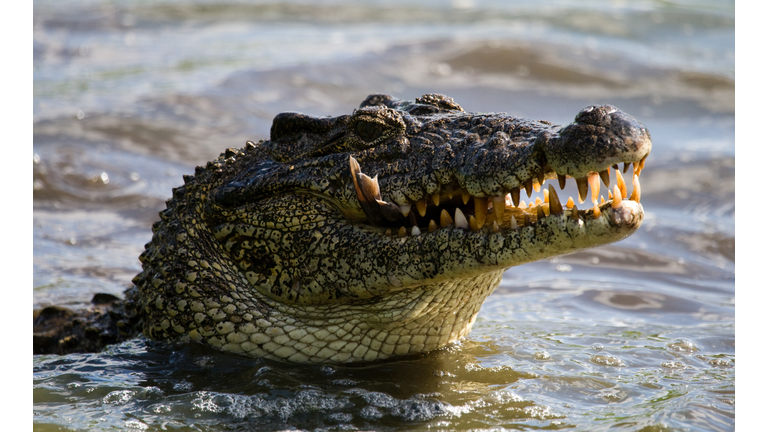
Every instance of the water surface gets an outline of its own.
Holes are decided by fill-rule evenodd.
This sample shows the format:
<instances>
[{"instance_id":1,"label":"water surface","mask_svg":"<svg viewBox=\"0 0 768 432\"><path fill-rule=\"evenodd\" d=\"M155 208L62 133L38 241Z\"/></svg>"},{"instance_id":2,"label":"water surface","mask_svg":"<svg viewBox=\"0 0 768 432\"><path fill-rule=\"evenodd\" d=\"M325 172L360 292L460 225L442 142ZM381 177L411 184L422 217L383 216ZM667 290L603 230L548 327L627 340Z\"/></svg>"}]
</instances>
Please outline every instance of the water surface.
<instances>
[{"instance_id":1,"label":"water surface","mask_svg":"<svg viewBox=\"0 0 768 432\"><path fill-rule=\"evenodd\" d=\"M734 248L734 3L698 1L672 2L477 2L263 2L82 0L70 2L36 1L34 7L34 308L55 304L84 308L95 292L121 293L141 267L137 259L173 186L226 148L267 137L273 115L290 110L322 116L349 113L370 93L388 93L408 99L430 92L449 94L468 111L499 111L566 124L585 105L610 102L639 119L651 130L655 146L641 178L644 226L629 239L610 246L510 269L499 288L485 303L468 340L426 356L367 365L298 366L225 354L198 346L170 346L137 339L100 353L33 358L35 430L132 428L142 430L420 429L733 430L735 425ZM573 183L563 193L576 195Z\"/></svg>"}]
</instances>

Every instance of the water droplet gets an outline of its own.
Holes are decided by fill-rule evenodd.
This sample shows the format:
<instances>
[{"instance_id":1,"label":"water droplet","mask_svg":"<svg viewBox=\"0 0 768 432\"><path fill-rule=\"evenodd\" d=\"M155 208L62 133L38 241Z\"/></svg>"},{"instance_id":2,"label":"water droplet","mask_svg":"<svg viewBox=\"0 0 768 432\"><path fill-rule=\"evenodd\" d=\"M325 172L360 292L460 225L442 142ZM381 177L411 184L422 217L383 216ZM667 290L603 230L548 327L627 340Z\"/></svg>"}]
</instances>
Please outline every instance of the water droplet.
<instances>
[{"instance_id":1,"label":"water droplet","mask_svg":"<svg viewBox=\"0 0 768 432\"><path fill-rule=\"evenodd\" d=\"M108 184L109 182L109 177L107 173L106 172L102 172L100 176L101 181L105 184Z\"/></svg>"},{"instance_id":2,"label":"water droplet","mask_svg":"<svg viewBox=\"0 0 768 432\"><path fill-rule=\"evenodd\" d=\"M41 160L39 155L38 154L34 154L33 159L34 163L37 164L41 161L39 160Z\"/></svg>"},{"instance_id":3,"label":"water droplet","mask_svg":"<svg viewBox=\"0 0 768 432\"><path fill-rule=\"evenodd\" d=\"M76 113L76 117L78 120L82 120L85 116L85 114L82 110L78 110Z\"/></svg>"}]
</instances>

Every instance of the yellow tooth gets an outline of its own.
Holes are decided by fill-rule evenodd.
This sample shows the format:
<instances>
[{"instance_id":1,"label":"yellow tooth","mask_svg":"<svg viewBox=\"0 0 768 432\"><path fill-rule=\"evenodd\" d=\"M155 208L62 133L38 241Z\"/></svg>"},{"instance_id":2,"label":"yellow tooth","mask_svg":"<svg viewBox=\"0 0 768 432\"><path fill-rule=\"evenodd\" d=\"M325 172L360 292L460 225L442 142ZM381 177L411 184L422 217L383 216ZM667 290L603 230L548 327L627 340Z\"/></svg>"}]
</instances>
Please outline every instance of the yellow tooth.
<instances>
[{"instance_id":1,"label":"yellow tooth","mask_svg":"<svg viewBox=\"0 0 768 432\"><path fill-rule=\"evenodd\" d=\"M430 233L435 231L436 229L437 231L437 225L434 220L430 220L428 226L428 232Z\"/></svg>"},{"instance_id":2,"label":"yellow tooth","mask_svg":"<svg viewBox=\"0 0 768 432\"><path fill-rule=\"evenodd\" d=\"M546 203L540 206L542 209L546 217L550 215L550 205Z\"/></svg>"},{"instance_id":3,"label":"yellow tooth","mask_svg":"<svg viewBox=\"0 0 768 432\"><path fill-rule=\"evenodd\" d=\"M536 197L534 206L540 206L543 202L540 197Z\"/></svg>"},{"instance_id":4,"label":"yellow tooth","mask_svg":"<svg viewBox=\"0 0 768 432\"><path fill-rule=\"evenodd\" d=\"M601 213L598 205L596 202L593 208L593 218L596 219L600 217Z\"/></svg>"},{"instance_id":5,"label":"yellow tooth","mask_svg":"<svg viewBox=\"0 0 768 432\"><path fill-rule=\"evenodd\" d=\"M463 189L461 189L462 200L464 204L466 204L468 203L471 196L470 196L469 192Z\"/></svg>"},{"instance_id":6,"label":"yellow tooth","mask_svg":"<svg viewBox=\"0 0 768 432\"><path fill-rule=\"evenodd\" d=\"M519 206L520 198L520 191L519 187L516 187L512 189L511 196L513 203L515 207Z\"/></svg>"},{"instance_id":7,"label":"yellow tooth","mask_svg":"<svg viewBox=\"0 0 768 432\"><path fill-rule=\"evenodd\" d=\"M401 212L404 217L406 217L410 214L411 206L410 204L404 204L399 206Z\"/></svg>"},{"instance_id":8,"label":"yellow tooth","mask_svg":"<svg viewBox=\"0 0 768 432\"><path fill-rule=\"evenodd\" d=\"M563 209L558 196L555 191L555 190L551 183L548 188L548 195L549 201L550 213L556 215L562 213Z\"/></svg>"},{"instance_id":9,"label":"yellow tooth","mask_svg":"<svg viewBox=\"0 0 768 432\"><path fill-rule=\"evenodd\" d=\"M421 232L417 226L413 226L411 230L411 235L413 236L417 236L421 234Z\"/></svg>"},{"instance_id":10,"label":"yellow tooth","mask_svg":"<svg viewBox=\"0 0 768 432\"><path fill-rule=\"evenodd\" d=\"M533 188L536 192L540 192L541 188L541 185L538 179L534 179L534 180L532 183Z\"/></svg>"},{"instance_id":11,"label":"yellow tooth","mask_svg":"<svg viewBox=\"0 0 768 432\"><path fill-rule=\"evenodd\" d=\"M606 187L610 187L610 177L609 170L608 169L601 171L599 174L601 179L605 185Z\"/></svg>"},{"instance_id":12,"label":"yellow tooth","mask_svg":"<svg viewBox=\"0 0 768 432\"><path fill-rule=\"evenodd\" d=\"M580 220L579 219L579 212L577 206L574 204L571 209L571 218L576 221Z\"/></svg>"},{"instance_id":13,"label":"yellow tooth","mask_svg":"<svg viewBox=\"0 0 768 432\"><path fill-rule=\"evenodd\" d=\"M391 229L387 229L385 233L386 236L390 236L392 235L392 231Z\"/></svg>"},{"instance_id":14,"label":"yellow tooth","mask_svg":"<svg viewBox=\"0 0 768 432\"><path fill-rule=\"evenodd\" d=\"M423 217L424 217L426 213L427 205L426 201L422 199L416 202L416 207L419 214Z\"/></svg>"},{"instance_id":15,"label":"yellow tooth","mask_svg":"<svg viewBox=\"0 0 768 432\"><path fill-rule=\"evenodd\" d=\"M470 215L469 220L469 226L471 231L477 231L481 228L478 225L477 220L474 215Z\"/></svg>"},{"instance_id":16,"label":"yellow tooth","mask_svg":"<svg viewBox=\"0 0 768 432\"><path fill-rule=\"evenodd\" d=\"M440 217L440 226L442 227L451 226L453 225L453 221L448 213L444 208L441 212Z\"/></svg>"},{"instance_id":17,"label":"yellow tooth","mask_svg":"<svg viewBox=\"0 0 768 432\"><path fill-rule=\"evenodd\" d=\"M534 205L534 201L532 201L528 204L528 208L533 208L535 204Z\"/></svg>"},{"instance_id":18,"label":"yellow tooth","mask_svg":"<svg viewBox=\"0 0 768 432\"><path fill-rule=\"evenodd\" d=\"M521 209L526 207L526 204L524 200L520 200L519 206L517 207L521 208Z\"/></svg>"},{"instance_id":19,"label":"yellow tooth","mask_svg":"<svg viewBox=\"0 0 768 432\"><path fill-rule=\"evenodd\" d=\"M437 192L432 194L432 200L435 206L439 206L440 204L440 194Z\"/></svg>"},{"instance_id":20,"label":"yellow tooth","mask_svg":"<svg viewBox=\"0 0 768 432\"><path fill-rule=\"evenodd\" d=\"M544 211L542 207L541 206L537 206L536 208L537 216L537 220L540 220L545 218L546 216Z\"/></svg>"},{"instance_id":21,"label":"yellow tooth","mask_svg":"<svg viewBox=\"0 0 768 432\"><path fill-rule=\"evenodd\" d=\"M544 203L549 203L549 188L543 190Z\"/></svg>"},{"instance_id":22,"label":"yellow tooth","mask_svg":"<svg viewBox=\"0 0 768 432\"><path fill-rule=\"evenodd\" d=\"M611 200L613 199L613 196L611 191L609 189L608 193L610 201Z\"/></svg>"},{"instance_id":23,"label":"yellow tooth","mask_svg":"<svg viewBox=\"0 0 768 432\"><path fill-rule=\"evenodd\" d=\"M532 179L529 179L524 182L524 185L523 185L526 191L526 193L529 198L531 197L532 189Z\"/></svg>"},{"instance_id":24,"label":"yellow tooth","mask_svg":"<svg viewBox=\"0 0 768 432\"><path fill-rule=\"evenodd\" d=\"M623 166L623 173L626 173L627 172L630 165L630 164L631 163L625 162Z\"/></svg>"},{"instance_id":25,"label":"yellow tooth","mask_svg":"<svg viewBox=\"0 0 768 432\"><path fill-rule=\"evenodd\" d=\"M596 203L600 192L600 182L598 173L593 172L588 175L588 182L590 187L592 199L593 202Z\"/></svg>"},{"instance_id":26,"label":"yellow tooth","mask_svg":"<svg viewBox=\"0 0 768 432\"><path fill-rule=\"evenodd\" d=\"M586 199L588 191L588 186L589 186L587 177L583 177L576 179L578 190L579 195L578 199L579 203L583 203Z\"/></svg>"},{"instance_id":27,"label":"yellow tooth","mask_svg":"<svg viewBox=\"0 0 768 432\"><path fill-rule=\"evenodd\" d=\"M620 193L618 185L614 185L613 196L613 200L611 206L614 210L615 209L619 208L622 204L622 200L618 197L620 197Z\"/></svg>"},{"instance_id":28,"label":"yellow tooth","mask_svg":"<svg viewBox=\"0 0 768 432\"><path fill-rule=\"evenodd\" d=\"M642 158L639 165L639 169L637 173L638 177L644 168L645 162L648 156L647 154L646 156Z\"/></svg>"},{"instance_id":29,"label":"yellow tooth","mask_svg":"<svg viewBox=\"0 0 768 432\"><path fill-rule=\"evenodd\" d=\"M558 174L558 179L559 185L561 190L563 190L566 184L566 177L567 176Z\"/></svg>"},{"instance_id":30,"label":"yellow tooth","mask_svg":"<svg viewBox=\"0 0 768 432\"><path fill-rule=\"evenodd\" d=\"M605 202L605 200L603 196L601 194L600 199L600 204L604 204Z\"/></svg>"},{"instance_id":31,"label":"yellow tooth","mask_svg":"<svg viewBox=\"0 0 768 432\"><path fill-rule=\"evenodd\" d=\"M625 199L627 197L627 193L626 184L622 175L620 171L616 169L617 179L617 185L619 189L621 195L621 199Z\"/></svg>"},{"instance_id":32,"label":"yellow tooth","mask_svg":"<svg viewBox=\"0 0 768 432\"><path fill-rule=\"evenodd\" d=\"M544 171L542 170L537 173L538 177L537 176L538 182L542 187L544 184L545 178Z\"/></svg>"},{"instance_id":33,"label":"yellow tooth","mask_svg":"<svg viewBox=\"0 0 768 432\"><path fill-rule=\"evenodd\" d=\"M524 226L529 226L533 225L533 223L528 213L524 213Z\"/></svg>"},{"instance_id":34,"label":"yellow tooth","mask_svg":"<svg viewBox=\"0 0 768 432\"><path fill-rule=\"evenodd\" d=\"M493 197L492 200L495 217L497 222L502 220L505 206L505 197Z\"/></svg>"},{"instance_id":35,"label":"yellow tooth","mask_svg":"<svg viewBox=\"0 0 768 432\"><path fill-rule=\"evenodd\" d=\"M500 228L496 221L494 220L491 228L492 232L497 233L500 231Z\"/></svg>"},{"instance_id":36,"label":"yellow tooth","mask_svg":"<svg viewBox=\"0 0 768 432\"><path fill-rule=\"evenodd\" d=\"M575 204L574 205L574 201L572 197L569 197L569 198L566 204L566 207L569 209L573 208Z\"/></svg>"},{"instance_id":37,"label":"yellow tooth","mask_svg":"<svg viewBox=\"0 0 768 432\"><path fill-rule=\"evenodd\" d=\"M518 227L518 225L514 215L513 215L510 220L511 229L517 229Z\"/></svg>"},{"instance_id":38,"label":"yellow tooth","mask_svg":"<svg viewBox=\"0 0 768 432\"><path fill-rule=\"evenodd\" d=\"M455 221L455 226L460 228L464 228L465 229L469 227L468 221L462 211L458 208L456 208L454 217Z\"/></svg>"},{"instance_id":39,"label":"yellow tooth","mask_svg":"<svg viewBox=\"0 0 768 432\"><path fill-rule=\"evenodd\" d=\"M398 236L401 237L405 237L407 233L406 228L403 226L402 225L398 232Z\"/></svg>"},{"instance_id":40,"label":"yellow tooth","mask_svg":"<svg viewBox=\"0 0 768 432\"><path fill-rule=\"evenodd\" d=\"M640 202L640 198L641 192L640 187L639 178L637 174L636 173L633 177L633 191L631 196L630 199L639 203Z\"/></svg>"},{"instance_id":41,"label":"yellow tooth","mask_svg":"<svg viewBox=\"0 0 768 432\"><path fill-rule=\"evenodd\" d=\"M478 228L483 228L485 220L488 209L488 200L485 198L481 198L475 197L474 200L475 216Z\"/></svg>"}]
</instances>

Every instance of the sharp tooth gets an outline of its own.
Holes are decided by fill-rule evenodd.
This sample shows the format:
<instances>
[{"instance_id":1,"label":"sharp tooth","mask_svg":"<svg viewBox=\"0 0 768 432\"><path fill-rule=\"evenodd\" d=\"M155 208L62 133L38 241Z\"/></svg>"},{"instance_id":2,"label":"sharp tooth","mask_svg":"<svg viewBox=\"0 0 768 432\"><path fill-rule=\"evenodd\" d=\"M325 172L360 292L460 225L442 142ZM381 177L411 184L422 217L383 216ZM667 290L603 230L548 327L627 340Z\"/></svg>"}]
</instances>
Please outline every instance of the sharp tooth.
<instances>
[{"instance_id":1,"label":"sharp tooth","mask_svg":"<svg viewBox=\"0 0 768 432\"><path fill-rule=\"evenodd\" d=\"M579 203L583 203L586 199L586 198L588 191L588 186L589 186L587 177L582 177L577 179L576 179L579 195Z\"/></svg>"},{"instance_id":2,"label":"sharp tooth","mask_svg":"<svg viewBox=\"0 0 768 432\"><path fill-rule=\"evenodd\" d=\"M617 179L617 185L621 194L621 199L625 199L627 197L627 193L626 184L622 175L620 171L616 169Z\"/></svg>"},{"instance_id":3,"label":"sharp tooth","mask_svg":"<svg viewBox=\"0 0 768 432\"><path fill-rule=\"evenodd\" d=\"M505 195L505 206L511 207L513 206L513 202L511 198L511 193L510 195L509 193Z\"/></svg>"},{"instance_id":4,"label":"sharp tooth","mask_svg":"<svg viewBox=\"0 0 768 432\"><path fill-rule=\"evenodd\" d=\"M524 214L524 226L530 226L534 224L530 218L529 214L525 213Z\"/></svg>"},{"instance_id":5,"label":"sharp tooth","mask_svg":"<svg viewBox=\"0 0 768 432\"><path fill-rule=\"evenodd\" d=\"M537 173L538 174L537 178L540 185L543 186L544 184L545 178L544 171L542 170Z\"/></svg>"},{"instance_id":6,"label":"sharp tooth","mask_svg":"<svg viewBox=\"0 0 768 432\"><path fill-rule=\"evenodd\" d=\"M510 219L510 228L513 229L518 229L519 227L516 220L515 216L513 215Z\"/></svg>"},{"instance_id":7,"label":"sharp tooth","mask_svg":"<svg viewBox=\"0 0 768 432\"><path fill-rule=\"evenodd\" d=\"M475 197L474 200L475 216L478 228L483 228L485 220L488 209L488 200L485 198L481 198Z\"/></svg>"},{"instance_id":8,"label":"sharp tooth","mask_svg":"<svg viewBox=\"0 0 768 432\"><path fill-rule=\"evenodd\" d=\"M496 221L502 221L505 205L505 197L493 197L492 199L493 207L496 219Z\"/></svg>"},{"instance_id":9,"label":"sharp tooth","mask_svg":"<svg viewBox=\"0 0 768 432\"><path fill-rule=\"evenodd\" d=\"M399 206L400 208L401 214L402 212L403 217L407 217L410 213L411 209L411 204L404 204Z\"/></svg>"},{"instance_id":10,"label":"sharp tooth","mask_svg":"<svg viewBox=\"0 0 768 432\"><path fill-rule=\"evenodd\" d=\"M520 198L520 191L519 187L516 187L512 189L511 195L513 203L515 207L519 206Z\"/></svg>"},{"instance_id":11,"label":"sharp tooth","mask_svg":"<svg viewBox=\"0 0 768 432\"><path fill-rule=\"evenodd\" d=\"M579 219L579 212L577 206L574 204L571 210L571 218L576 221L580 220Z\"/></svg>"},{"instance_id":12,"label":"sharp tooth","mask_svg":"<svg viewBox=\"0 0 768 432\"><path fill-rule=\"evenodd\" d=\"M601 194L600 199L600 203L601 205L605 203L605 200L603 196Z\"/></svg>"},{"instance_id":13,"label":"sharp tooth","mask_svg":"<svg viewBox=\"0 0 768 432\"><path fill-rule=\"evenodd\" d=\"M600 190L600 184L599 175L593 172L588 175L588 182L590 186L592 199L593 202L597 202Z\"/></svg>"},{"instance_id":14,"label":"sharp tooth","mask_svg":"<svg viewBox=\"0 0 768 432\"><path fill-rule=\"evenodd\" d=\"M543 202L540 197L536 197L534 206L540 206Z\"/></svg>"},{"instance_id":15,"label":"sharp tooth","mask_svg":"<svg viewBox=\"0 0 768 432\"><path fill-rule=\"evenodd\" d=\"M417 236L421 234L421 232L417 226L413 226L411 230L411 235L413 236Z\"/></svg>"},{"instance_id":16,"label":"sharp tooth","mask_svg":"<svg viewBox=\"0 0 768 432\"><path fill-rule=\"evenodd\" d=\"M549 203L549 188L543 190L543 194L544 200L543 198L544 203Z\"/></svg>"},{"instance_id":17,"label":"sharp tooth","mask_svg":"<svg viewBox=\"0 0 768 432\"><path fill-rule=\"evenodd\" d=\"M453 185L449 184L445 189L448 200L451 200L454 194L454 189Z\"/></svg>"},{"instance_id":18,"label":"sharp tooth","mask_svg":"<svg viewBox=\"0 0 768 432\"><path fill-rule=\"evenodd\" d=\"M471 231L477 231L481 228L478 225L477 220L474 215L470 215L469 220L469 226Z\"/></svg>"},{"instance_id":19,"label":"sharp tooth","mask_svg":"<svg viewBox=\"0 0 768 432\"><path fill-rule=\"evenodd\" d=\"M613 196L611 191L609 189L608 193L610 201L611 200L613 199Z\"/></svg>"},{"instance_id":20,"label":"sharp tooth","mask_svg":"<svg viewBox=\"0 0 768 432\"><path fill-rule=\"evenodd\" d=\"M599 207L597 203L596 202L593 208L593 218L596 219L600 217L601 213Z\"/></svg>"},{"instance_id":21,"label":"sharp tooth","mask_svg":"<svg viewBox=\"0 0 768 432\"><path fill-rule=\"evenodd\" d=\"M630 198L630 199L639 203L640 201L641 192L640 187L639 178L637 174L636 173L633 177L633 192Z\"/></svg>"},{"instance_id":22,"label":"sharp tooth","mask_svg":"<svg viewBox=\"0 0 768 432\"><path fill-rule=\"evenodd\" d=\"M604 170L599 173L601 179L605 185L606 187L610 187L610 174L608 169Z\"/></svg>"},{"instance_id":23,"label":"sharp tooth","mask_svg":"<svg viewBox=\"0 0 768 432\"><path fill-rule=\"evenodd\" d=\"M574 201L572 197L569 197L569 198L566 204L566 207L569 209L573 208L575 204L574 205Z\"/></svg>"},{"instance_id":24,"label":"sharp tooth","mask_svg":"<svg viewBox=\"0 0 768 432\"><path fill-rule=\"evenodd\" d=\"M613 200L611 206L614 210L615 209L619 208L622 204L622 200L618 197L620 197L620 191L618 185L614 185L613 194Z\"/></svg>"},{"instance_id":25,"label":"sharp tooth","mask_svg":"<svg viewBox=\"0 0 768 432\"><path fill-rule=\"evenodd\" d=\"M439 206L440 204L440 196L439 192L437 192L432 194L432 199L435 206Z\"/></svg>"},{"instance_id":26,"label":"sharp tooth","mask_svg":"<svg viewBox=\"0 0 768 432\"><path fill-rule=\"evenodd\" d=\"M528 208L533 208L534 206L534 201L532 201L528 204Z\"/></svg>"},{"instance_id":27,"label":"sharp tooth","mask_svg":"<svg viewBox=\"0 0 768 432\"><path fill-rule=\"evenodd\" d=\"M540 192L541 188L541 185L537 178L533 180L532 184L534 191L539 192Z\"/></svg>"},{"instance_id":28,"label":"sharp tooth","mask_svg":"<svg viewBox=\"0 0 768 432\"><path fill-rule=\"evenodd\" d=\"M387 229L385 233L386 236L390 236L392 235L392 231L391 229Z\"/></svg>"},{"instance_id":29,"label":"sharp tooth","mask_svg":"<svg viewBox=\"0 0 768 432\"><path fill-rule=\"evenodd\" d=\"M537 221L542 219L546 218L545 212L541 206L537 206L536 208L537 216Z\"/></svg>"},{"instance_id":30,"label":"sharp tooth","mask_svg":"<svg viewBox=\"0 0 768 432\"><path fill-rule=\"evenodd\" d=\"M419 214L423 217L424 217L426 213L427 205L426 201L422 199L416 202L416 207Z\"/></svg>"},{"instance_id":31,"label":"sharp tooth","mask_svg":"<svg viewBox=\"0 0 768 432\"><path fill-rule=\"evenodd\" d=\"M458 208L456 208L455 213L455 226L460 228L464 228L465 229L469 227L468 221L462 211Z\"/></svg>"},{"instance_id":32,"label":"sharp tooth","mask_svg":"<svg viewBox=\"0 0 768 432\"><path fill-rule=\"evenodd\" d=\"M524 182L524 186L526 193L529 198L531 197L532 189L532 179L529 178L529 179Z\"/></svg>"},{"instance_id":33,"label":"sharp tooth","mask_svg":"<svg viewBox=\"0 0 768 432\"><path fill-rule=\"evenodd\" d=\"M461 189L462 200L464 204L466 204L468 203L471 196L470 196L469 192L463 189Z\"/></svg>"},{"instance_id":34,"label":"sharp tooth","mask_svg":"<svg viewBox=\"0 0 768 432\"><path fill-rule=\"evenodd\" d=\"M403 226L402 225L398 232L398 236L401 237L405 237L407 233L406 228Z\"/></svg>"},{"instance_id":35,"label":"sharp tooth","mask_svg":"<svg viewBox=\"0 0 768 432\"><path fill-rule=\"evenodd\" d=\"M526 207L526 204L524 200L520 200L520 203L518 207L521 208L521 209Z\"/></svg>"},{"instance_id":36,"label":"sharp tooth","mask_svg":"<svg viewBox=\"0 0 768 432\"><path fill-rule=\"evenodd\" d=\"M442 227L451 226L453 225L453 221L447 211L447 210L443 209L441 212L440 217L440 226Z\"/></svg>"},{"instance_id":37,"label":"sharp tooth","mask_svg":"<svg viewBox=\"0 0 768 432\"><path fill-rule=\"evenodd\" d=\"M641 171L644 169L645 162L648 156L647 154L646 156L641 159L638 173L637 173L639 177Z\"/></svg>"},{"instance_id":38,"label":"sharp tooth","mask_svg":"<svg viewBox=\"0 0 768 432\"><path fill-rule=\"evenodd\" d=\"M494 220L491 228L492 232L497 233L500 231L500 228L497 222Z\"/></svg>"},{"instance_id":39,"label":"sharp tooth","mask_svg":"<svg viewBox=\"0 0 768 432\"><path fill-rule=\"evenodd\" d=\"M615 170L619 170L619 168L618 164L613 164L612 166Z\"/></svg>"},{"instance_id":40,"label":"sharp tooth","mask_svg":"<svg viewBox=\"0 0 768 432\"><path fill-rule=\"evenodd\" d=\"M428 232L434 232L436 229L437 231L437 225L435 221L434 220L430 220L428 226Z\"/></svg>"},{"instance_id":41,"label":"sharp tooth","mask_svg":"<svg viewBox=\"0 0 768 432\"><path fill-rule=\"evenodd\" d=\"M627 172L630 165L630 163L625 162L623 166L623 173L626 173Z\"/></svg>"},{"instance_id":42,"label":"sharp tooth","mask_svg":"<svg viewBox=\"0 0 768 432\"><path fill-rule=\"evenodd\" d=\"M563 190L566 184L566 177L567 176L558 174L558 179L559 185L561 190Z\"/></svg>"},{"instance_id":43,"label":"sharp tooth","mask_svg":"<svg viewBox=\"0 0 768 432\"><path fill-rule=\"evenodd\" d=\"M555 215L563 213L563 209L558 196L555 191L554 187L550 184L548 189L549 193L549 199L550 213Z\"/></svg>"}]
</instances>

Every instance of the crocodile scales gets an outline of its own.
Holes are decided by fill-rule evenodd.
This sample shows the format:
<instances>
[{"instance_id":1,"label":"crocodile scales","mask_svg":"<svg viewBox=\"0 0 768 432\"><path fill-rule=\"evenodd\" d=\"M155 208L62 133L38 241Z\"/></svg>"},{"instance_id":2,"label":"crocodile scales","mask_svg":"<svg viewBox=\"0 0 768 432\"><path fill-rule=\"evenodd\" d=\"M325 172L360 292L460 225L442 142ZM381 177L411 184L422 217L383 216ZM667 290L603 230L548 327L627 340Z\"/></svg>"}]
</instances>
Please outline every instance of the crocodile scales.
<instances>
[{"instance_id":1,"label":"crocodile scales","mask_svg":"<svg viewBox=\"0 0 768 432\"><path fill-rule=\"evenodd\" d=\"M154 237L140 257L143 269L126 295L136 319L129 325L121 321L124 335L134 325L150 339L198 341L229 352L299 362L341 362L370 361L437 350L467 335L484 300L500 283L503 271L513 266L618 241L637 231L643 220L639 176L652 145L649 131L635 119L610 105L586 107L566 127L519 118L503 113L468 113L446 95L428 94L409 102L386 95L371 95L350 115L320 118L298 113L281 113L274 120L269 139L228 150L184 180L153 227ZM572 198L562 204L551 182L537 201L524 201L548 179L557 179L562 189L568 176L577 180L580 210ZM619 164L632 165L633 194L629 197ZM608 200L598 199L601 181L609 187ZM615 167L615 185L611 187L610 167Z\"/></svg>"}]
</instances>

